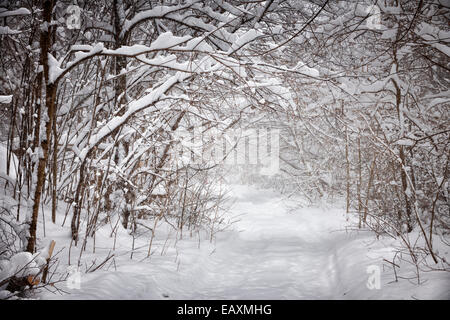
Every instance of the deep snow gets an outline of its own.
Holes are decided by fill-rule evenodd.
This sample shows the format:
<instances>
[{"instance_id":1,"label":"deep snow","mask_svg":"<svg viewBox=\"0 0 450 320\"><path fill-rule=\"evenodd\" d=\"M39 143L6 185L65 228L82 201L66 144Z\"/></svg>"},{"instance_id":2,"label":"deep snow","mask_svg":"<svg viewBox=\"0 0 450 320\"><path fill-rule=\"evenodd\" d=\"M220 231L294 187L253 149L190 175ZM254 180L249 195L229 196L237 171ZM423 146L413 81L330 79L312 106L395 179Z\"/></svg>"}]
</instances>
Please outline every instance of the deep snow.
<instances>
[{"instance_id":1,"label":"deep snow","mask_svg":"<svg viewBox=\"0 0 450 320\"><path fill-rule=\"evenodd\" d=\"M100 270L93 273L83 273L87 266L95 259L97 264L105 258L112 247L113 241L109 238L110 230L103 228L96 237L96 255L92 253L91 243L83 256L84 265L80 267L80 289L69 289L62 283L59 287L70 294L54 294L44 290L38 296L43 299L450 299L450 275L445 272L433 272L422 275L420 286L415 279L395 281L392 269L382 259L391 257L398 242L391 239L375 240L372 232L349 230L344 210L323 205L319 208L299 208L294 201L288 201L276 192L242 185L232 185L231 193L236 202L228 215L236 222L227 230L217 234L212 244L206 238L199 242L197 235L186 235L179 241L162 226L157 230L152 257L146 259L148 239L138 238L136 244L137 250L130 261L131 238L122 228L117 236L114 263L105 264L108 270ZM47 238L43 239L43 244L53 239L60 245L69 243L69 227L62 233L60 227L47 222L46 227ZM369 289L367 267L372 265L381 270L380 289ZM396 272L400 275L411 276L413 267L406 263ZM71 248L72 264L77 261L79 253L78 248ZM61 265L67 264L67 249L60 254Z\"/></svg>"}]
</instances>

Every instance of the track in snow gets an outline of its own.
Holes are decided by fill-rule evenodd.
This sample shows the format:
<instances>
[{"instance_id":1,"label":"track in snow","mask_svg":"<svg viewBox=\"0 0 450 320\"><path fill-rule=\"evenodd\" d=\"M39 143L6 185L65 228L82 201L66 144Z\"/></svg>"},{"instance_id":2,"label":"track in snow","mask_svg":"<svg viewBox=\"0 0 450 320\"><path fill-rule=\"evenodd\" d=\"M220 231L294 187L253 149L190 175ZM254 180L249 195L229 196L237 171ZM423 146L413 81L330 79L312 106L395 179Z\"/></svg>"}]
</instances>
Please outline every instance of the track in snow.
<instances>
[{"instance_id":1,"label":"track in snow","mask_svg":"<svg viewBox=\"0 0 450 320\"><path fill-rule=\"evenodd\" d=\"M173 298L202 299L301 299L332 298L337 284L334 260L334 241L343 234L332 231L339 228L339 222L343 220L341 211L335 210L328 212L316 209L306 209L290 212L279 195L270 191L238 186L232 190L237 200L232 213L240 215L240 220L236 223L234 231L225 232L217 236L215 251L211 254L199 256L197 261L192 261L185 266L181 266L179 284L174 290L167 288L168 292L172 291ZM196 279L185 287L183 279Z\"/></svg>"}]
</instances>

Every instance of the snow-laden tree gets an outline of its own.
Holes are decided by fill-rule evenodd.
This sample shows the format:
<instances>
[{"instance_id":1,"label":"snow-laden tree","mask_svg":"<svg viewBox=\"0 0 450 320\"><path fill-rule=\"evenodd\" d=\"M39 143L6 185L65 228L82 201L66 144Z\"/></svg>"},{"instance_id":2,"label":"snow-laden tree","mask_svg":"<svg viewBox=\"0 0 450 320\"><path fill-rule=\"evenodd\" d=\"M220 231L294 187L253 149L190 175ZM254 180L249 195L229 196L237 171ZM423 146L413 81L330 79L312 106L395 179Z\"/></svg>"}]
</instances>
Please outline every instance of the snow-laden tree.
<instances>
[{"instance_id":1,"label":"snow-laden tree","mask_svg":"<svg viewBox=\"0 0 450 320\"><path fill-rule=\"evenodd\" d=\"M69 3L45 0L32 6L18 2L15 6L27 8L29 25L37 25L38 29L24 28L19 32L29 38L31 72L27 72L27 83L33 84L31 90L18 92L13 101L24 101L27 126L22 123L11 130L10 140L22 159L28 159L27 193L32 199L28 251L34 252L36 243L36 227L42 197L51 199L54 222L58 199L69 203L66 216L71 216L72 238L77 241L82 223L86 226L85 236L94 234L97 223L111 218L108 212L121 213L123 226L127 227L130 217L134 222L136 210L142 216L151 206L163 187L165 196L178 194L180 202L184 204L186 185L204 174L205 169L174 161L171 152L178 141L174 138L178 130L190 131L194 128L203 127L203 134L209 130L224 130L237 124L253 105L264 104L258 96L275 85L265 79L279 67L284 73L289 67L290 61L276 61L287 44L298 36L322 13L327 2L299 1L120 1L78 2L81 12L79 29L66 29L68 19L66 10ZM204 203L201 187L191 198L194 204ZM24 132L28 133L21 139L14 139Z\"/></svg>"},{"instance_id":2,"label":"snow-laden tree","mask_svg":"<svg viewBox=\"0 0 450 320\"><path fill-rule=\"evenodd\" d=\"M288 184L310 196L331 194L321 190L325 187L340 191L347 198L347 212L356 211L360 216L360 226L365 225L381 233L385 232L403 238L407 246L414 248L414 240L408 240L408 233L416 229L421 236L419 250L424 250L436 263L441 262L433 251L432 236L448 233L448 164L449 118L448 75L449 51L448 26L449 8L440 2L390 1L378 3L380 14L374 25L366 2L331 4L328 18L314 29L314 35L307 41L315 45L304 53L298 45L299 55L312 59L310 65L320 71L320 78L307 81L298 76L292 76L290 93L300 102L291 105L289 113L293 114L280 117L287 126L284 159L285 169L294 180L287 179Z\"/></svg>"}]
</instances>

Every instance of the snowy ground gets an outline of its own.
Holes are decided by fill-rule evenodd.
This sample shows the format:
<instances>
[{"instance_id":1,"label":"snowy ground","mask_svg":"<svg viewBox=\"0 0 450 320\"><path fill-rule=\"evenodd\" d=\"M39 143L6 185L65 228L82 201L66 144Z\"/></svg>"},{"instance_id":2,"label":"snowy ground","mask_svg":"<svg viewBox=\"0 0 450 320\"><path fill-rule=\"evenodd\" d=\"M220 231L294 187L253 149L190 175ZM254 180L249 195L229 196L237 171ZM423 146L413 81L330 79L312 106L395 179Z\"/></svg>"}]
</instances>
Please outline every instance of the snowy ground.
<instances>
[{"instance_id":1,"label":"snowy ground","mask_svg":"<svg viewBox=\"0 0 450 320\"><path fill-rule=\"evenodd\" d=\"M433 272L422 275L422 285L417 285L417 281L402 279L395 283L393 272L382 259L392 256L392 248L396 243L392 240L374 240L373 233L346 230L347 223L343 209L317 208L295 208L295 203L283 199L277 192L236 185L231 188L236 202L230 214L239 220L227 230L218 234L213 244L206 240L199 242L195 235L176 242L167 239L167 233L163 231L157 236L154 252L150 259L145 259L148 239L138 239L138 249L131 261L129 257L131 239L122 229L116 241L115 266L109 265L108 270L100 270L93 273L82 273L80 289L69 289L61 285L69 294L61 295L43 291L38 295L43 299L450 299L450 274L443 272ZM103 229L104 237L99 236L96 241L96 255L92 254L90 248L83 254L84 262L96 258L99 262L108 254L112 245L108 229ZM45 229L48 236L42 242L56 240L57 244L66 243L69 236L69 228L62 232L48 221ZM369 275L366 268L371 265L379 267L381 272L380 289L369 290L366 285ZM401 275L411 273L413 267L405 264L397 272ZM72 261L77 260L79 250L71 248ZM61 263L66 263L67 253L62 253Z\"/></svg>"}]
</instances>

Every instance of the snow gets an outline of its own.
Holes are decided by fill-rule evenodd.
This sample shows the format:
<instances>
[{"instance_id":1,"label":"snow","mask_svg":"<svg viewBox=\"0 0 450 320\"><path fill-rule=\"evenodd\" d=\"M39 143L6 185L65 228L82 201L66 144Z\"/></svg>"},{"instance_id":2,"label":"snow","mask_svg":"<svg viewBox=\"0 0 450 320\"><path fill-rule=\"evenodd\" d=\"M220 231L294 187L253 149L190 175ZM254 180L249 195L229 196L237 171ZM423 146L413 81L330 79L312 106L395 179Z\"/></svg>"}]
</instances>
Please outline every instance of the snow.
<instances>
[{"instance_id":1,"label":"snow","mask_svg":"<svg viewBox=\"0 0 450 320\"><path fill-rule=\"evenodd\" d=\"M295 70L312 77L319 77L320 75L319 71L317 69L311 68L310 68L302 62L299 62L294 69Z\"/></svg>"},{"instance_id":2,"label":"snow","mask_svg":"<svg viewBox=\"0 0 450 320\"><path fill-rule=\"evenodd\" d=\"M117 54L129 56L136 56L145 53L159 50L163 49L172 48L184 43L192 38L189 36L185 36L179 37L175 36L170 32L166 32L161 34L160 34L156 40L152 42L150 46L139 45L127 46L123 46L115 50L104 50L104 54Z\"/></svg>"},{"instance_id":3,"label":"snow","mask_svg":"<svg viewBox=\"0 0 450 320\"><path fill-rule=\"evenodd\" d=\"M4 26L0 26L0 35L16 34L20 33L20 31L12 29L7 26L3 27Z\"/></svg>"},{"instance_id":4,"label":"snow","mask_svg":"<svg viewBox=\"0 0 450 320\"><path fill-rule=\"evenodd\" d=\"M448 44L448 41L450 34L447 30L440 30L436 27L424 22L422 22L414 32L421 37L431 46L435 48L450 57L450 48L447 44L440 43L440 41L444 42L445 40Z\"/></svg>"},{"instance_id":5,"label":"snow","mask_svg":"<svg viewBox=\"0 0 450 320\"><path fill-rule=\"evenodd\" d=\"M383 32L381 36L381 39L390 39L395 40L395 37L397 33L397 29L393 28L395 29L388 29Z\"/></svg>"},{"instance_id":6,"label":"snow","mask_svg":"<svg viewBox=\"0 0 450 320\"><path fill-rule=\"evenodd\" d=\"M143 45L123 46L117 49L105 49L103 43L97 43L94 45L72 45L71 50L76 52L74 54L75 58L71 61L63 68L58 60L50 54L48 55L49 75L49 83L53 83L58 79L66 72L87 58L97 55L117 55L139 57L142 61L153 65L159 61L154 59L150 60L145 58L144 54L156 51L162 51L170 49L183 51L196 49L197 50L205 50L205 52L211 52L212 48L204 42L203 38L194 39L190 36L182 36L180 37L173 35L170 31L160 34L156 40L152 42L150 46ZM167 66L177 68L180 64L174 63Z\"/></svg>"},{"instance_id":7,"label":"snow","mask_svg":"<svg viewBox=\"0 0 450 320\"><path fill-rule=\"evenodd\" d=\"M169 13L176 12L189 7L194 3L200 1L198 0L196 1L187 1L187 3L182 5L172 6L157 6L149 10L144 11L137 14L130 20L126 20L122 29L121 35L119 36L124 37L125 33L129 31L131 27L145 20L153 18L163 17L168 15Z\"/></svg>"},{"instance_id":8,"label":"snow","mask_svg":"<svg viewBox=\"0 0 450 320\"><path fill-rule=\"evenodd\" d=\"M411 146L414 145L414 141L409 139L401 139L396 142L399 145L407 146Z\"/></svg>"},{"instance_id":9,"label":"snow","mask_svg":"<svg viewBox=\"0 0 450 320\"><path fill-rule=\"evenodd\" d=\"M49 82L52 83L62 74L64 70L61 67L60 69L60 64L56 58L51 54L49 52L48 56L49 76Z\"/></svg>"},{"instance_id":10,"label":"snow","mask_svg":"<svg viewBox=\"0 0 450 320\"><path fill-rule=\"evenodd\" d=\"M3 178L13 182L14 180L15 182L18 166L18 162L17 157L13 154L12 153L11 157L8 175L7 172L7 149L5 144L4 143L0 143L0 178Z\"/></svg>"},{"instance_id":11,"label":"snow","mask_svg":"<svg viewBox=\"0 0 450 320\"><path fill-rule=\"evenodd\" d=\"M159 184L155 186L151 193L153 195L161 196L166 195L166 190L165 190L163 185L161 184Z\"/></svg>"},{"instance_id":12,"label":"snow","mask_svg":"<svg viewBox=\"0 0 450 320\"><path fill-rule=\"evenodd\" d=\"M11 103L12 99L12 95L0 95L0 103L5 103L3 104Z\"/></svg>"},{"instance_id":13,"label":"snow","mask_svg":"<svg viewBox=\"0 0 450 320\"><path fill-rule=\"evenodd\" d=\"M91 136L88 147L84 148L78 155L81 160L84 160L90 149L97 145L102 139L128 120L131 116L140 111L151 106L155 103L175 84L188 78L191 75L184 73L178 72L166 80L165 82L148 94L137 100L133 101L129 104L128 109L123 115L114 117L99 130L96 134Z\"/></svg>"},{"instance_id":14,"label":"snow","mask_svg":"<svg viewBox=\"0 0 450 320\"><path fill-rule=\"evenodd\" d=\"M239 37L232 45L229 51L229 53L233 52L238 50L247 44L255 40L257 37L262 35L262 33L254 29L251 29Z\"/></svg>"},{"instance_id":15,"label":"snow","mask_svg":"<svg viewBox=\"0 0 450 320\"><path fill-rule=\"evenodd\" d=\"M434 98L427 106L426 112L427 110L427 112L432 108L437 105L445 103L448 103L449 99L447 98Z\"/></svg>"},{"instance_id":16,"label":"snow","mask_svg":"<svg viewBox=\"0 0 450 320\"><path fill-rule=\"evenodd\" d=\"M20 252L12 256L10 260L0 260L0 282L3 280L12 276L15 276L19 278L38 274L42 265L45 264L45 259L40 258L38 253L34 255L28 252Z\"/></svg>"},{"instance_id":17,"label":"snow","mask_svg":"<svg viewBox=\"0 0 450 320\"><path fill-rule=\"evenodd\" d=\"M431 45L440 51L445 54L449 57L450 57L450 47L440 43L435 43L431 44Z\"/></svg>"},{"instance_id":18,"label":"snow","mask_svg":"<svg viewBox=\"0 0 450 320\"><path fill-rule=\"evenodd\" d=\"M91 49L87 52L75 52L75 59L69 62L65 67L66 68L61 68L61 64L52 54L48 53L49 77L49 83L53 83L65 72L69 69L75 66L83 60L96 55L100 53L105 49L103 43L98 43L90 47L86 45L81 49L86 50Z\"/></svg>"},{"instance_id":19,"label":"snow","mask_svg":"<svg viewBox=\"0 0 450 320\"><path fill-rule=\"evenodd\" d=\"M83 45L79 44L77 45L72 45L71 47L71 51L90 51L92 48L92 46L88 45Z\"/></svg>"},{"instance_id":20,"label":"snow","mask_svg":"<svg viewBox=\"0 0 450 320\"><path fill-rule=\"evenodd\" d=\"M449 246L441 244L449 234L441 235L441 192L449 189L441 159L445 150L445 118L448 96L439 60L450 53L450 32L442 19L434 17L412 25L395 51L390 45L398 34L398 25L380 26L373 17L381 9L398 20L414 14L413 8L391 7L341 2L322 8L297 2L289 9L280 1L168 1L163 5L130 6L119 0L113 9L103 5L105 22L98 21L87 11L83 24L87 29L77 43L61 43L64 50L42 57L49 68L49 81L58 89L58 130L57 177L59 198L56 222L52 224L49 203L52 197L44 192L37 226L37 256L22 251L27 243L36 173L28 170L29 184L19 189L18 159L11 154L11 168L6 166L6 144L0 146L0 181L5 183L5 192L0 198L0 223L17 235L9 251L0 248L0 281L18 272L22 275L36 274L48 255L50 241L55 240L60 275L80 273L81 287L74 288L63 282L61 295L41 290L36 297L50 299L450 299L450 273L426 270L419 277L402 240L414 245L420 261L427 253L426 247L449 260ZM228 212L199 209L189 191L205 194L210 178L203 178L204 166L222 159L223 145L210 152L215 147L191 142L200 134L186 135L193 128L202 127L204 141L209 141L207 127L245 127L270 125L272 134L279 126L286 155L279 155L288 169L279 170L277 157L267 164L267 149L252 153L254 167L245 169L246 178L257 174L267 186L273 181L292 197L288 199L275 190L237 184L225 185L234 204ZM427 245L418 229L406 233L401 196L386 197L390 190L401 189L402 183L382 165L397 161L399 146L418 149L402 167L404 173L414 173L425 188L415 189L409 174L406 195L416 201L412 205L417 219L430 233ZM362 196L370 219L393 219L400 231L395 239L356 227L356 213L346 214L338 195L346 192L340 186L352 179L351 194ZM245 136L230 135L226 141L227 165L244 160ZM20 142L33 142L33 132L27 137L14 137L13 153L24 153L35 165L43 156L43 144L16 150ZM70 217L76 205L81 208L78 244L71 243ZM340 170L345 136L350 148L345 148L347 161L360 160L359 183L355 165L347 175ZM30 68L38 72L44 70L37 60L40 42L34 41L22 52L32 58ZM0 7L0 17L10 24L31 12L23 8L11 11ZM65 17L49 22L37 21L38 31L48 31L53 24L64 41ZM427 49L427 79L422 79L416 47ZM192 222L201 224L199 233L171 225L187 218ZM137 230L122 227L122 209L132 212L130 223L136 222ZM27 26L22 30L0 25L0 34L11 40ZM181 176L198 165L202 161L197 174L183 188ZM230 223L224 231L213 233L213 224L221 218ZM1 94L0 101L8 110L13 97ZM45 125L35 132L38 141L45 142ZM18 123L26 118L25 107L18 105ZM271 156L279 146L278 139L270 141ZM371 272L379 272L379 282L369 283ZM117 70L117 56L123 56L126 65ZM88 271L109 257L109 262L94 272ZM437 216L430 226L430 202ZM259 134L258 145L268 147L266 139ZM91 226L95 229L95 239L85 236ZM253 146L255 133L248 136L248 150ZM14 72L10 69L6 78L14 85ZM61 87L57 84L69 71L71 75ZM99 200L105 194L113 206ZM401 95L400 106L395 98L396 89ZM328 197L331 203L313 201ZM355 210L357 200L354 196L350 204ZM114 80L124 79L125 89ZM235 143L237 137L236 153L228 148ZM301 194L315 204L307 205ZM43 111L41 122L49 120ZM380 224L366 224L378 229Z\"/></svg>"},{"instance_id":21,"label":"snow","mask_svg":"<svg viewBox=\"0 0 450 320\"><path fill-rule=\"evenodd\" d=\"M327 205L299 208L294 200L286 201L278 192L242 185L232 185L229 190L236 203L227 217L235 221L228 230L218 233L212 244L205 239L200 243L197 237L185 236L182 240L166 243L170 236L170 229L156 229L153 255L146 260L148 242L137 237L133 260L129 260L130 238L124 229L119 230L116 243L116 250L112 251L108 228L100 229L96 238L97 246L95 259L102 260L111 252L115 254L115 267L86 274L80 267L80 289L62 288L70 294L61 295L43 291L38 296L43 299L270 299L450 299L450 274L435 272L424 274L421 286L411 281L401 280L395 283L392 270L382 260L392 258L396 241L383 238L376 242L371 233L346 230L348 223L344 210L338 207L331 208ZM374 268L379 268L381 274L380 289L370 289L367 285L369 273ZM55 241L61 245L69 232L68 227ZM411 271L412 267L406 264L397 273ZM95 255L83 252L87 264ZM77 248L72 248L72 257L78 256ZM60 229L49 224L47 228Z\"/></svg>"},{"instance_id":22,"label":"snow","mask_svg":"<svg viewBox=\"0 0 450 320\"><path fill-rule=\"evenodd\" d=\"M32 13L27 9L25 8L20 8L15 10L9 11L4 11L6 10L0 11L0 18L2 18L11 16L24 15L28 15Z\"/></svg>"}]
</instances>

